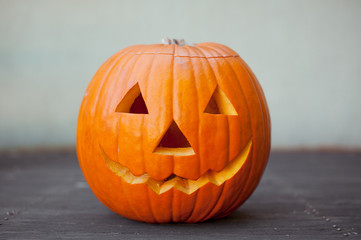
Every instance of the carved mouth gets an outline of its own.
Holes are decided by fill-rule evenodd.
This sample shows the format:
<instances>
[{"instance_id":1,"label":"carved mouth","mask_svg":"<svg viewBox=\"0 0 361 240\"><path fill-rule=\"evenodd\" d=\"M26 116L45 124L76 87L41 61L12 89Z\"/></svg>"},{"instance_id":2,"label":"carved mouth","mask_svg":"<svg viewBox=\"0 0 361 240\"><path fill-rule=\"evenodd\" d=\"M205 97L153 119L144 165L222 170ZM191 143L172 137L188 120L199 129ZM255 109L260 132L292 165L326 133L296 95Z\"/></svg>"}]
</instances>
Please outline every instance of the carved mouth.
<instances>
[{"instance_id":1,"label":"carved mouth","mask_svg":"<svg viewBox=\"0 0 361 240\"><path fill-rule=\"evenodd\" d=\"M161 181L155 179L150 177L148 173L138 176L133 175L129 169L121 164L110 159L106 154L101 146L100 147L101 152L104 158L109 169L115 174L120 177L126 182L130 184L141 184L146 183L156 194L161 194L169 190L173 187L187 194L191 194L209 182L214 184L218 186L222 184L226 181L234 176L241 168L248 157L252 144L252 140L250 140L246 146L239 155L226 165L224 169L218 172L211 170L208 171L196 180L192 180L183 178L179 176L173 174Z\"/></svg>"}]
</instances>

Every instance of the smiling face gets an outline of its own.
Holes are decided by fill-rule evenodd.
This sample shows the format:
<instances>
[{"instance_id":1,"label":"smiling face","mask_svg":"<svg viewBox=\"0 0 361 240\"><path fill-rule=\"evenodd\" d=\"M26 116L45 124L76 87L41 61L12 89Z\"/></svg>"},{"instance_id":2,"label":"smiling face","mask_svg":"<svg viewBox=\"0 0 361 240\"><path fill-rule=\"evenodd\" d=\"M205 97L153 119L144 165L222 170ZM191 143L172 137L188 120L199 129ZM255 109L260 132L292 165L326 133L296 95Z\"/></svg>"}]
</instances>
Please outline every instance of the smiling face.
<instances>
[{"instance_id":1,"label":"smiling face","mask_svg":"<svg viewBox=\"0 0 361 240\"><path fill-rule=\"evenodd\" d=\"M98 71L88 88L81 107L78 124L77 152L82 169L92 189L102 202L115 211L129 218L151 222L161 222L174 221L174 209L162 210L159 214L166 220L154 219L136 208L138 203L144 208L144 200L149 204L167 204L174 201L194 202L198 198L212 198L206 202L222 200L229 201L228 206L213 212L211 206L197 217L187 219L191 222L204 220L210 217L227 214L244 201L255 188L263 171L269 153L269 115L263 95L256 79L246 64L230 49L222 45L208 43L194 46L161 45L135 46L127 48L110 58ZM191 203L188 207L182 206L185 212L194 211ZM184 217L185 213L180 213L178 221L186 221ZM143 195L149 195L150 199L145 200ZM133 211L125 210L125 205Z\"/></svg>"}]
</instances>

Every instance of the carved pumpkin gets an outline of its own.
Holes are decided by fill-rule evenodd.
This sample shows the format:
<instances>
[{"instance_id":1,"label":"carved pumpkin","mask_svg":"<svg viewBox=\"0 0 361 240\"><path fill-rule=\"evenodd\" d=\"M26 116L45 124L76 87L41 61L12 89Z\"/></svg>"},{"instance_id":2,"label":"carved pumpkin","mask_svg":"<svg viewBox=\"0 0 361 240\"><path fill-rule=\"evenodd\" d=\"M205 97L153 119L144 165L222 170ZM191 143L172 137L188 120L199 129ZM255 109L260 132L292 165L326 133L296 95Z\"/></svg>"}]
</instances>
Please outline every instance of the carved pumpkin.
<instances>
[{"instance_id":1,"label":"carved pumpkin","mask_svg":"<svg viewBox=\"0 0 361 240\"><path fill-rule=\"evenodd\" d=\"M87 88L79 113L77 133L77 152L81 168L91 188L100 201L115 212L131 219L153 223L176 222L198 222L213 218L220 218L233 212L250 196L258 184L268 159L270 147L270 118L264 94L254 74L238 54L226 46L214 43L204 43L193 45L185 45L174 40L168 40L165 44L139 45L128 47L115 54L100 67Z\"/></svg>"}]
</instances>

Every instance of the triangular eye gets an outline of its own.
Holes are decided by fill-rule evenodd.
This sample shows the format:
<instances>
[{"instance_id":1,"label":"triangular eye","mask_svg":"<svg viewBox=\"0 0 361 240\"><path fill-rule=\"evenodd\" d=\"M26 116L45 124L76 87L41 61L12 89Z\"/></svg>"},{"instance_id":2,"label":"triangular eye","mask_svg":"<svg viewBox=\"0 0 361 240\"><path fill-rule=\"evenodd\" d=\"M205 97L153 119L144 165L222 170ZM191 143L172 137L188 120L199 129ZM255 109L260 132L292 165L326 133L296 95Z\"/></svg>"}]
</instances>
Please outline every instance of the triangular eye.
<instances>
[{"instance_id":1,"label":"triangular eye","mask_svg":"<svg viewBox=\"0 0 361 240\"><path fill-rule=\"evenodd\" d=\"M145 103L144 99L140 91L139 84L137 83L136 85L131 88L121 101L116 108L116 112L130 113L137 114L148 114L148 110Z\"/></svg>"},{"instance_id":2,"label":"triangular eye","mask_svg":"<svg viewBox=\"0 0 361 240\"><path fill-rule=\"evenodd\" d=\"M216 114L234 115L238 115L235 109L230 101L222 90L217 86L212 95L203 113Z\"/></svg>"}]
</instances>

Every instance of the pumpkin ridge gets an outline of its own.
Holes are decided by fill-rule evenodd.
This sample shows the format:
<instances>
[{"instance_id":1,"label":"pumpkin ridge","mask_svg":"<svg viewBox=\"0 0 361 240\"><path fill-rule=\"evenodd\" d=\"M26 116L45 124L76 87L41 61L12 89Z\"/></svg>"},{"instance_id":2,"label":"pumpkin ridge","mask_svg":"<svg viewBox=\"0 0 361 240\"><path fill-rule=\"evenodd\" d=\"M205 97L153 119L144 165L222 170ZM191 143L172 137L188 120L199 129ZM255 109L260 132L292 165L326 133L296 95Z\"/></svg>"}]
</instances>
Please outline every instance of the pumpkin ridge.
<instances>
[{"instance_id":1,"label":"pumpkin ridge","mask_svg":"<svg viewBox=\"0 0 361 240\"><path fill-rule=\"evenodd\" d=\"M216 215L219 213L217 212L222 212L225 210L218 204L222 204L222 201L220 201L222 197L220 194L214 206L212 207L210 212L204 217L197 221L203 221L211 216ZM242 95L243 98L246 103L247 109L247 113L248 118L250 118L248 102L246 101L243 89L241 85L238 77L234 72L234 70L227 60L224 60L228 63L227 64L231 69L234 74L235 78L236 76L237 81L236 81L241 90L243 94ZM219 53L217 50L217 49L207 46L203 46L202 45L203 49L201 49L202 53L204 48L213 50L214 52ZM251 129L253 129L252 126L252 121L249 119L251 125ZM208 63L211 65L212 70L213 72L213 69L212 64ZM253 162L251 158L251 167ZM248 179L250 174L248 174L247 179ZM221 191L223 192L224 186L223 187ZM217 82L217 86L219 86L218 81ZM218 65L218 62L214 63ZM235 200L238 200L238 198L235 198ZM227 120L228 121L229 121L228 117ZM252 135L253 137L253 133L252 131Z\"/></svg>"},{"instance_id":2,"label":"pumpkin ridge","mask_svg":"<svg viewBox=\"0 0 361 240\"><path fill-rule=\"evenodd\" d=\"M172 76L171 80L172 84L172 90L171 99L172 103L174 102L174 81L175 63L175 55L174 57L176 50L176 45L172 45L173 47L173 51L172 64L171 62L172 68ZM174 174L175 168L175 157L173 154L172 159L172 164L173 168L172 171ZM174 200L174 191L172 191L172 208L173 210ZM173 105L174 104L172 104L170 110L171 108L171 115L174 116L174 112ZM173 213L171 214L172 218L173 218Z\"/></svg>"},{"instance_id":3,"label":"pumpkin ridge","mask_svg":"<svg viewBox=\"0 0 361 240\"><path fill-rule=\"evenodd\" d=\"M248 74L254 89L255 90L257 94L257 98L259 103L262 116L262 120L263 132L262 130L263 135L263 139L266 140L270 135L268 137L268 134L266 126L266 122L270 119L268 111L268 108L266 108L266 101L262 90L259 86L259 83L253 72L250 71L248 65L241 59L240 63L242 67L247 73ZM268 144L265 149L263 153L263 157L262 159L264 163L263 165L263 169L260 169L261 173L263 172L267 163L267 161L270 149L270 142L268 142ZM254 188L257 186L259 181L262 174L260 174L259 179L254 182ZM251 192L247 194L248 196L252 194L252 192ZM267 123L267 126L270 126L270 124L271 123Z\"/></svg>"},{"instance_id":4,"label":"pumpkin ridge","mask_svg":"<svg viewBox=\"0 0 361 240\"><path fill-rule=\"evenodd\" d=\"M195 75L194 64L192 60L192 58L190 58L190 66L193 78L190 80L193 82L194 90L195 88L196 100L195 104L198 113L199 113L199 106L198 101L199 103L198 97L199 95L196 80L197 79ZM198 125L197 128L197 136L195 139L196 143L195 145L197 149L198 153L199 152L199 148L200 146L199 141L200 129ZM191 52L191 48L193 50L197 48L189 46L186 45L185 48L190 56ZM200 166L199 164L197 165L198 169L198 176L201 176ZM199 122L199 115L198 115L196 121ZM193 210L195 208L192 208L192 212Z\"/></svg>"},{"instance_id":5,"label":"pumpkin ridge","mask_svg":"<svg viewBox=\"0 0 361 240\"><path fill-rule=\"evenodd\" d=\"M154 67L154 63L155 61L156 55L154 55L150 64L151 65L147 67L147 75L146 73L147 78L146 79L147 81L144 81L144 79L138 79L139 88L141 87L141 83L139 81L142 81L142 85L144 82L147 83L150 77L150 75ZM142 159L143 171L146 171L147 167L147 161L145 161L145 157L143 148L144 144L144 139L142 133L141 136L141 140L142 152L141 150ZM163 45L160 45L154 49L155 54L162 46ZM143 132L144 128L147 128L144 123L144 119L143 117L142 124L142 130ZM146 133L148 130L149 129L146 129ZM145 92L147 91L146 89ZM145 83L144 85L146 85Z\"/></svg>"},{"instance_id":6,"label":"pumpkin ridge","mask_svg":"<svg viewBox=\"0 0 361 240\"><path fill-rule=\"evenodd\" d=\"M135 215L136 216L140 219L142 218L137 211L136 211L131 203L131 201L129 198L128 193L127 195L126 190L124 187L124 183L125 182L121 181L121 185L122 189L125 194L124 194L126 201L127 199L128 205L129 205L131 210ZM135 59L135 62L132 66L128 73L127 78L125 81L127 84L129 80L133 70L136 64L140 58L140 56L139 56ZM117 132L116 130L117 137L117 141L118 143L119 133L119 121L117 121ZM119 147L117 147L117 160L119 163ZM143 164L143 168L144 170L144 166ZM144 50L145 48L141 49Z\"/></svg>"},{"instance_id":7,"label":"pumpkin ridge","mask_svg":"<svg viewBox=\"0 0 361 240\"><path fill-rule=\"evenodd\" d=\"M260 100L259 95L258 89L256 88L254 83L253 81L254 79L243 65L244 64L240 64L242 68L247 74L251 80L250 83L253 87L253 88L256 92L257 99L261 114L262 123L263 135L264 140L265 138L265 131L263 111L263 107ZM245 186L248 186L248 188L246 188L239 192L240 196L246 193L244 199L247 199L252 192L254 191L255 187L254 188L252 183L249 187L249 185L247 185L249 179L253 179L252 174L253 171L254 173L254 168L255 166L252 160L249 173L250 172L251 173L247 175ZM224 210L222 210L222 212L226 212L233 208L237 205L239 204L239 198L235 198L232 204L230 204L228 208ZM232 71L237 80L238 84L240 81L238 75L237 75L235 70L231 63L227 60L225 60ZM239 83L242 92L244 93L243 86ZM249 111L249 105L248 101L246 101L247 105L248 113ZM254 150L253 152L254 159L256 154ZM259 181L255 181L255 186L257 186L258 182ZM250 121L251 127L252 130L252 121ZM253 129L252 134L253 135L254 135L253 131L255 131ZM216 216L219 213L215 213ZM266 166L263 166L263 170L264 168ZM250 114L247 115L250 116Z\"/></svg>"},{"instance_id":8,"label":"pumpkin ridge","mask_svg":"<svg viewBox=\"0 0 361 240\"><path fill-rule=\"evenodd\" d=\"M149 189L148 187L147 189L148 203L150 211L151 214L154 219L159 222L159 221L156 216L156 214L155 214L152 206L150 194ZM156 55L154 55L151 62L151 65L149 66L148 77L146 82L148 82L150 75L154 67L154 62ZM142 162L145 169L147 169L147 163L145 160L145 158L144 151L142 150ZM141 142L142 148L143 150L144 143L144 139L142 133L141 136ZM145 126L144 122L144 118L143 116L142 123L142 128L143 130ZM155 53L156 52L163 46L159 46L159 47L155 49Z\"/></svg>"},{"instance_id":9,"label":"pumpkin ridge","mask_svg":"<svg viewBox=\"0 0 361 240\"><path fill-rule=\"evenodd\" d=\"M184 220L185 222L189 222L196 217L193 216L195 215L199 215L199 204L203 204L201 195L204 190L202 192L202 188L200 188L199 191L195 191L195 200L193 204L192 209L188 216ZM191 48L192 50L200 55L203 55L200 57L191 57L191 59L205 59L205 61L201 61L202 69L201 71L204 73L206 68L203 66L208 65L213 74L213 68L212 70L208 60L201 50L197 47L196 46ZM199 125L198 128L198 139L197 137L198 145L198 152L201 153L201 150L202 146L203 145L199 144L201 137L201 133ZM201 120L201 115L202 113L198 109L202 109L201 102L196 97L197 101L198 117L198 122L200 118ZM199 161L198 168L199 172L199 176L203 175L202 174L201 171L201 167L202 161ZM196 82L195 83L195 88L198 96L200 95L199 91L200 91ZM194 79L197 79L195 75L194 67L192 64L193 71L193 75ZM223 185L219 187L221 188L220 195L223 189ZM216 81L215 76L214 77L214 81ZM191 60L191 61L193 65L193 61Z\"/></svg>"},{"instance_id":10,"label":"pumpkin ridge","mask_svg":"<svg viewBox=\"0 0 361 240\"><path fill-rule=\"evenodd\" d=\"M174 85L175 59L176 45L171 45L173 46L172 57L171 69L172 73L171 72L172 90L171 98L172 104L174 99L173 93L174 95ZM174 216L176 211L174 209L175 202L176 200L175 193L174 189L171 189L171 198L170 200L171 210L170 217L172 222L174 218ZM172 161L172 173L176 172L175 171L175 157L173 156L171 157ZM173 109L173 105L171 105L170 109L172 117L174 114Z\"/></svg>"},{"instance_id":11,"label":"pumpkin ridge","mask_svg":"<svg viewBox=\"0 0 361 240\"><path fill-rule=\"evenodd\" d=\"M139 55L135 60L128 72L126 79L124 79L125 84L128 85L129 83L129 81L132 75L132 73L134 70L134 69L138 62L141 57L141 55ZM119 155L119 151L120 151L118 142L120 141L118 140L120 136L119 135L119 121L117 125L118 128L116 132L117 134L117 161L120 162ZM137 81L125 94L123 97L123 98L126 97L127 93L131 89L136 85L138 84L140 90L140 88L139 84ZM145 171L145 166L143 162L143 160L141 165L142 171ZM146 49L145 47L141 50L145 51ZM124 64L128 64L129 61L126 61L128 62ZM114 111L116 111L115 109Z\"/></svg>"},{"instance_id":12,"label":"pumpkin ridge","mask_svg":"<svg viewBox=\"0 0 361 240\"><path fill-rule=\"evenodd\" d=\"M207 63L211 73L212 73L213 78L216 83L216 87L215 85L216 88L218 84L217 77L211 64L209 61L209 60L208 56L207 58L203 50L200 46L196 46L195 49L197 49L202 56L204 56L204 60L205 59ZM205 172L209 170L209 168L206 170L205 171L202 167L202 157L200 157L200 175L205 173ZM212 95L211 96L212 98Z\"/></svg>"},{"instance_id":13,"label":"pumpkin ridge","mask_svg":"<svg viewBox=\"0 0 361 240\"><path fill-rule=\"evenodd\" d=\"M242 93L242 97L244 101L246 104L247 108L247 112L248 120L249 120L251 129L253 129L252 126L252 121L250 117L251 116L250 112L250 108L247 100L246 99L245 91L244 90L242 86L243 85L239 83L241 82L240 80L236 73L235 69L233 67L229 62L230 61L225 60L225 61L229 67L230 70L232 71L233 75L237 80L236 82ZM211 49L216 52L218 52L217 49L207 46L204 47ZM257 93L257 98L259 103L259 97ZM237 57L240 59L242 59L239 56ZM224 45L218 44L221 46L223 46ZM246 70L247 74L249 73ZM236 109L237 114L238 116L238 113ZM253 82L252 83L253 85Z\"/></svg>"},{"instance_id":14,"label":"pumpkin ridge","mask_svg":"<svg viewBox=\"0 0 361 240\"><path fill-rule=\"evenodd\" d=\"M242 86L242 84L240 84L240 80L237 75L232 65L227 61L228 59L225 60L225 61L233 73L237 80L236 82L237 82L243 94L243 98L247 98L246 97L244 94L244 90ZM220 214L218 213L221 212L226 212L234 206L238 202L240 198L234 198L233 204L232 202L227 209L220 209L219 211L214 213L214 215ZM250 177L254 166L253 161L251 161L251 164L249 172L247 175L245 186L247 186L249 179L253 179ZM249 119L250 118L250 114L249 105L248 101L245 100L247 107L248 114L247 114ZM243 188L239 193L240 197L241 196L243 192L247 190L247 188ZM218 50L211 47L207 47L210 48L217 52L217 51ZM252 130L252 120L250 119L251 128ZM257 93L257 99L259 103L259 97ZM252 151L254 157L255 154L254 151ZM252 136L254 136L253 130L252 132ZM252 84L253 86L253 82L251 82ZM248 72L247 73L249 76Z\"/></svg>"}]
</instances>

